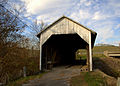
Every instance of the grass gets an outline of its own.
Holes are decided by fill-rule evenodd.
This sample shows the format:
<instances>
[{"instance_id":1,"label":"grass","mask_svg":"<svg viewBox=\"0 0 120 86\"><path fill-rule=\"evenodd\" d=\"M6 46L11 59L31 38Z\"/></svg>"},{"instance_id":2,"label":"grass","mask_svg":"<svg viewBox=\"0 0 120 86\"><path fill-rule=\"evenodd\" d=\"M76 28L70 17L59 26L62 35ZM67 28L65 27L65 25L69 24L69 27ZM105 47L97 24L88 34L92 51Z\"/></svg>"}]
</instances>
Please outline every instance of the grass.
<instances>
[{"instance_id":1,"label":"grass","mask_svg":"<svg viewBox=\"0 0 120 86\"><path fill-rule=\"evenodd\" d=\"M96 46L93 48L93 52L103 52L107 50L110 51L120 51L120 47L116 46Z\"/></svg>"},{"instance_id":2,"label":"grass","mask_svg":"<svg viewBox=\"0 0 120 86\"><path fill-rule=\"evenodd\" d=\"M93 51L94 52L103 52L107 50L110 51L120 51L120 47L116 46L94 46ZM82 53L86 53L87 52L86 49L80 49L76 52L80 52L82 55Z\"/></svg>"},{"instance_id":3,"label":"grass","mask_svg":"<svg viewBox=\"0 0 120 86\"><path fill-rule=\"evenodd\" d=\"M120 47L116 46L94 46L93 51L93 57L107 57L102 53L107 50L110 51L120 51ZM76 54L76 59L79 60L81 56L81 59L86 59L87 55L87 50L85 49L80 49L76 52L81 54Z\"/></svg>"},{"instance_id":4,"label":"grass","mask_svg":"<svg viewBox=\"0 0 120 86\"><path fill-rule=\"evenodd\" d=\"M71 82L72 86L107 86L106 83L106 82L105 78L98 74L99 73L91 72L84 72L79 76L73 77L71 80ZM33 80L34 79L39 78L43 75L45 74L43 73L41 74L32 76L28 76L24 78L21 78L19 79L8 83L7 86L22 86L23 83L27 83L29 80ZM115 46L96 46L93 48L93 52L103 52L107 50L110 51L120 51L120 48ZM85 55L86 51L85 49L80 49L82 50L77 51L81 53L81 55L76 55L76 59L77 59L79 60L81 56L81 59L86 59L87 55L86 54ZM95 56L96 60L97 58L101 58L106 57L102 54L93 54L93 59ZM103 64L103 67L105 67L105 64ZM105 69L108 68L107 66ZM97 61L96 63L98 63ZM98 65L100 65L99 63Z\"/></svg>"},{"instance_id":5,"label":"grass","mask_svg":"<svg viewBox=\"0 0 120 86\"><path fill-rule=\"evenodd\" d=\"M107 57L103 54L93 54L93 58L102 58Z\"/></svg>"},{"instance_id":6,"label":"grass","mask_svg":"<svg viewBox=\"0 0 120 86\"><path fill-rule=\"evenodd\" d=\"M85 75L85 80L88 84L88 86L106 86L106 81L105 80L101 75L92 73L90 72L89 72L85 73L84 77Z\"/></svg>"},{"instance_id":7,"label":"grass","mask_svg":"<svg viewBox=\"0 0 120 86\"><path fill-rule=\"evenodd\" d=\"M83 54L79 55L76 55L76 60L80 60L80 59L84 60L87 59L87 55ZM93 58L102 58L107 57L103 54L93 54Z\"/></svg>"},{"instance_id":8,"label":"grass","mask_svg":"<svg viewBox=\"0 0 120 86\"><path fill-rule=\"evenodd\" d=\"M120 70L119 72L120 66L120 60L115 58L106 58L94 57L93 60L93 68L95 69L99 69L108 75L116 78L119 77L120 77Z\"/></svg>"},{"instance_id":9,"label":"grass","mask_svg":"<svg viewBox=\"0 0 120 86\"><path fill-rule=\"evenodd\" d=\"M22 84L24 84L28 82L29 80L38 79L36 78L40 78L46 73L40 73L42 74L30 76L24 77L14 81L9 82L6 86L22 86Z\"/></svg>"},{"instance_id":10,"label":"grass","mask_svg":"<svg viewBox=\"0 0 120 86\"><path fill-rule=\"evenodd\" d=\"M71 80L71 86L107 86L107 84L106 79L99 74L100 73L94 72L82 72L80 75L80 76L73 77Z\"/></svg>"},{"instance_id":11,"label":"grass","mask_svg":"<svg viewBox=\"0 0 120 86\"><path fill-rule=\"evenodd\" d=\"M87 56L85 55L76 55L76 60L81 60L79 59L85 60Z\"/></svg>"}]
</instances>

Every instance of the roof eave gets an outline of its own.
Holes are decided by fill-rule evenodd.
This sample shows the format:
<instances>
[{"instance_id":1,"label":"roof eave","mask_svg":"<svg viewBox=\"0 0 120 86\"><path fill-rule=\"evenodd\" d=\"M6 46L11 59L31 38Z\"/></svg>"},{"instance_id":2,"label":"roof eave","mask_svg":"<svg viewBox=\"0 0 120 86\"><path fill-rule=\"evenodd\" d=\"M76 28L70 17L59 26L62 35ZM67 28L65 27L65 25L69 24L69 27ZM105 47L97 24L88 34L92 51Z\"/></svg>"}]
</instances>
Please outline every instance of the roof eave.
<instances>
[{"instance_id":1,"label":"roof eave","mask_svg":"<svg viewBox=\"0 0 120 86\"><path fill-rule=\"evenodd\" d=\"M49 26L42 30L41 30L39 34L37 34L37 37L40 38L41 33L45 31L46 30L48 30L46 29L52 26L59 21L64 18L66 18L71 21L75 23L88 30L94 34L95 35L96 35L98 34L94 31L86 27L75 21L65 16L63 16L61 17L54 22L49 25Z\"/></svg>"}]
</instances>

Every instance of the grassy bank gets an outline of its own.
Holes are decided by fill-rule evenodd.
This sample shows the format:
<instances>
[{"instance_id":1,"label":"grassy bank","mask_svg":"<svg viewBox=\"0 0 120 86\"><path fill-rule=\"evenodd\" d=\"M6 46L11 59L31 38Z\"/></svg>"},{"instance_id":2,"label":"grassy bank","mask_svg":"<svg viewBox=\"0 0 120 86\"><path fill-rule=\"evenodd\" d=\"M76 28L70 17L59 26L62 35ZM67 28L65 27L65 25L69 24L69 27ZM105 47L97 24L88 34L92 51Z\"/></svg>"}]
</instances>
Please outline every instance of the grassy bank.
<instances>
[{"instance_id":1,"label":"grassy bank","mask_svg":"<svg viewBox=\"0 0 120 86\"><path fill-rule=\"evenodd\" d=\"M120 51L120 47L116 46L94 46L93 50L92 48L93 53L93 57L107 57L102 53L107 50L108 51ZM87 50L85 49L79 49L76 54L76 58L77 60L82 59L86 59L87 55Z\"/></svg>"},{"instance_id":2,"label":"grassy bank","mask_svg":"<svg viewBox=\"0 0 120 86\"><path fill-rule=\"evenodd\" d=\"M14 81L9 82L6 86L23 86L21 85L26 83L30 81L28 80L32 80L40 78L46 73L41 73L41 74L30 76L24 77Z\"/></svg>"},{"instance_id":3,"label":"grassy bank","mask_svg":"<svg viewBox=\"0 0 120 86\"><path fill-rule=\"evenodd\" d=\"M78 76L71 78L70 84L72 85L70 86L116 86L116 79L113 78L106 75L98 70L97 71L89 72L83 72ZM110 79L112 83L109 83Z\"/></svg>"}]
</instances>

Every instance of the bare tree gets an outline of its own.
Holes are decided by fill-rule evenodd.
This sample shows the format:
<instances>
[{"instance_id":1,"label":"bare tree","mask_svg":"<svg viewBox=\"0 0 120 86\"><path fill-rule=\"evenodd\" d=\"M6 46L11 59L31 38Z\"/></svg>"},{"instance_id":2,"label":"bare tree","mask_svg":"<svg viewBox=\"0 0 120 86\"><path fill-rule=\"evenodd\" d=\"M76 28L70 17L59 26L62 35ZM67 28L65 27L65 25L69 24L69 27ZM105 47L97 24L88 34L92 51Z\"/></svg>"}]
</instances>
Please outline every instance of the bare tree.
<instances>
[{"instance_id":1,"label":"bare tree","mask_svg":"<svg viewBox=\"0 0 120 86\"><path fill-rule=\"evenodd\" d=\"M45 22L44 23L42 19L38 24L38 22L37 18L34 22L33 20L33 25L32 23L31 28L34 33L33 35L35 35L39 33L39 32L47 27L47 23L46 25Z\"/></svg>"},{"instance_id":2,"label":"bare tree","mask_svg":"<svg viewBox=\"0 0 120 86\"><path fill-rule=\"evenodd\" d=\"M30 26L32 31L31 34L32 36L31 41L32 45L33 43L34 49L39 49L39 41L36 35L42 30L46 28L47 26L48 25L44 23L42 19L39 24L38 21L39 20L36 20L32 22L34 23Z\"/></svg>"},{"instance_id":3,"label":"bare tree","mask_svg":"<svg viewBox=\"0 0 120 86\"><path fill-rule=\"evenodd\" d=\"M3 5L7 4L8 0L0 0L0 5L1 5L5 6Z\"/></svg>"},{"instance_id":4,"label":"bare tree","mask_svg":"<svg viewBox=\"0 0 120 86\"><path fill-rule=\"evenodd\" d=\"M19 51L18 46L19 48L19 43L21 39L22 35L21 34L21 29L25 27L25 24L20 21L18 17L19 13L16 13L16 15L14 14L10 11L4 7L4 5L5 4L8 3L3 1L5 0L1 1L2 2L0 3L5 3L0 5L0 82L6 82L10 80L14 79L14 74L12 74L17 72L15 71L18 71L17 65L15 65L15 62L17 62L20 56L17 52ZM14 72L13 70L14 68Z\"/></svg>"},{"instance_id":5,"label":"bare tree","mask_svg":"<svg viewBox=\"0 0 120 86\"><path fill-rule=\"evenodd\" d=\"M13 5L13 9L6 9L5 6L7 4L7 0L1 0L0 3L0 82L8 82L10 80L15 80L15 79L20 77L20 71L24 65L25 66L29 67L26 69L29 70L27 74L32 74L37 70L39 70L38 64L37 64L39 60L34 58L34 57L29 55L31 52L30 46L32 49L32 53L33 53L35 48L33 47L39 48L39 44L38 40L36 36L41 29L46 28L46 25L42 20L40 24L39 22L38 24L37 19L31 27L32 32L30 36L32 38L26 38L26 36L21 34L23 30L26 26L26 24L25 24L19 19L19 15L20 15L22 11L19 10L23 9L20 7L19 9L14 6ZM35 52L39 52L37 49Z\"/></svg>"}]
</instances>

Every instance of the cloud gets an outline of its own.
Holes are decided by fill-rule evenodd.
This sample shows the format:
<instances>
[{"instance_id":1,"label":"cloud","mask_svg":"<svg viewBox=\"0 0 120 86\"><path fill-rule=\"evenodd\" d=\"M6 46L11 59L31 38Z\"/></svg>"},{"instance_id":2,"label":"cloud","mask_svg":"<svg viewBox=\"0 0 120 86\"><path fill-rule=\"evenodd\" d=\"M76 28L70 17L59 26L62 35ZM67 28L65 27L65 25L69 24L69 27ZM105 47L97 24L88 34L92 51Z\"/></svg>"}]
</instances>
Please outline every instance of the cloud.
<instances>
[{"instance_id":1,"label":"cloud","mask_svg":"<svg viewBox=\"0 0 120 86\"><path fill-rule=\"evenodd\" d=\"M80 9L79 11L74 12L70 15L70 19L71 18L79 22L82 21L83 21L90 18L91 16L91 15L88 10L84 10Z\"/></svg>"},{"instance_id":2,"label":"cloud","mask_svg":"<svg viewBox=\"0 0 120 86\"><path fill-rule=\"evenodd\" d=\"M102 27L101 29L98 29L97 33L98 31L99 41L105 43L106 43L108 39L113 38L114 38L114 31L110 28L108 26L104 26L106 27Z\"/></svg>"},{"instance_id":3,"label":"cloud","mask_svg":"<svg viewBox=\"0 0 120 86\"><path fill-rule=\"evenodd\" d=\"M29 15L33 16L30 18L29 16L29 20L33 21L31 20L37 19L38 21L38 22L42 20L46 23L51 23L63 15L67 16L89 28L95 30L98 34L97 38L97 42L96 43L102 42L105 43L109 41L107 40L116 39L117 41L120 35L114 33L120 29L120 10L120 0L20 0L24 2L25 2L27 13L26 12L27 17ZM112 40L114 41L116 40Z\"/></svg>"},{"instance_id":4,"label":"cloud","mask_svg":"<svg viewBox=\"0 0 120 86\"><path fill-rule=\"evenodd\" d=\"M100 11L96 11L98 12L95 12L92 19L95 20L103 20L109 17L110 17L110 16L106 14L102 14Z\"/></svg>"},{"instance_id":5,"label":"cloud","mask_svg":"<svg viewBox=\"0 0 120 86\"><path fill-rule=\"evenodd\" d=\"M100 13L101 12L95 12L95 13L92 19L93 19L97 20L102 19Z\"/></svg>"},{"instance_id":6,"label":"cloud","mask_svg":"<svg viewBox=\"0 0 120 86\"><path fill-rule=\"evenodd\" d=\"M52 14L44 14L42 15L36 17L38 18L36 18L38 21L39 24L41 21L41 20L46 23L50 23L49 24L53 22L60 17L62 16L57 17L59 16ZM61 13L61 15L62 15L62 14ZM55 17L52 17L53 16Z\"/></svg>"},{"instance_id":7,"label":"cloud","mask_svg":"<svg viewBox=\"0 0 120 86\"><path fill-rule=\"evenodd\" d=\"M26 6L27 14L25 15L29 14L28 15L36 16L34 19L42 20L48 23L50 23L54 21L54 19L56 19L61 16L65 14L66 16L68 14L68 10L72 8L74 6L74 2L72 3L70 3L74 0L63 0L65 1L61 0L21 0L25 2Z\"/></svg>"},{"instance_id":8,"label":"cloud","mask_svg":"<svg viewBox=\"0 0 120 86\"><path fill-rule=\"evenodd\" d=\"M120 24L119 24L114 28L116 29L120 29Z\"/></svg>"},{"instance_id":9,"label":"cloud","mask_svg":"<svg viewBox=\"0 0 120 86\"><path fill-rule=\"evenodd\" d=\"M61 12L65 10L74 4L69 2L72 0L63 0L65 1L59 0L21 0L24 1L26 4L28 14L29 13L35 14L40 13L40 14L54 12L55 10L59 10L64 8L65 9L59 12Z\"/></svg>"},{"instance_id":10,"label":"cloud","mask_svg":"<svg viewBox=\"0 0 120 86\"><path fill-rule=\"evenodd\" d=\"M113 42L111 43L119 46L120 46L120 40L117 40Z\"/></svg>"}]
</instances>

